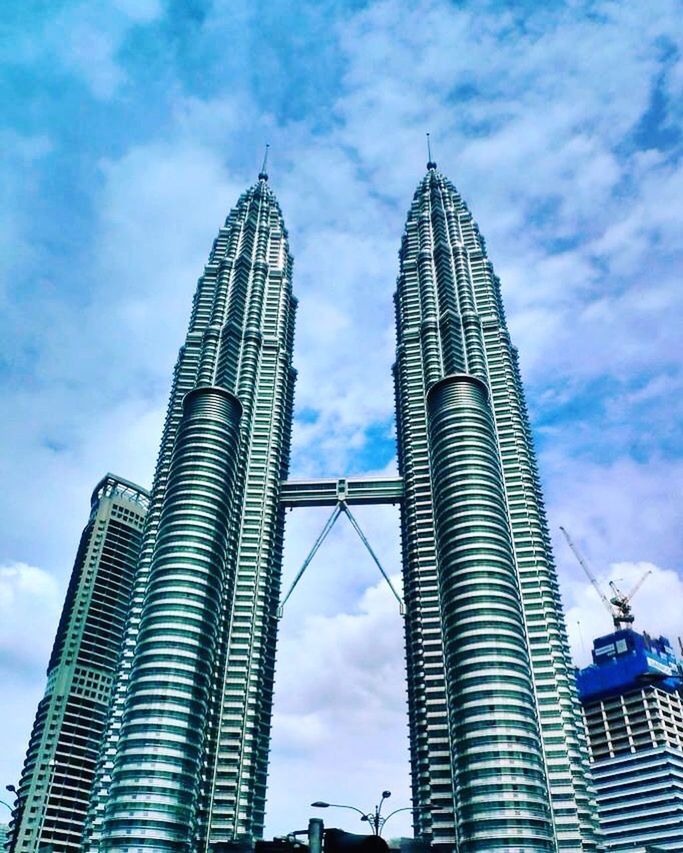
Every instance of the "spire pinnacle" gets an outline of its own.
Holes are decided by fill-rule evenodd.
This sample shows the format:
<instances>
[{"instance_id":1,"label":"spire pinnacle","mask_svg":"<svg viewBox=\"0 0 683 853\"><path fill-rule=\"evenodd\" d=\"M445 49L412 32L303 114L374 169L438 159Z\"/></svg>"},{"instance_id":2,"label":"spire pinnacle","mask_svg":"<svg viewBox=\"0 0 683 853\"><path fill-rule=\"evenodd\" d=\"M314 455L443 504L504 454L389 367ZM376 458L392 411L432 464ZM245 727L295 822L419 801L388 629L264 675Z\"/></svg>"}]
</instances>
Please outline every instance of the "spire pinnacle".
<instances>
[{"instance_id":1,"label":"spire pinnacle","mask_svg":"<svg viewBox=\"0 0 683 853\"><path fill-rule=\"evenodd\" d=\"M427 139L428 157L427 170L435 170L437 166L436 162L432 158L430 135L429 131L426 134Z\"/></svg>"},{"instance_id":2,"label":"spire pinnacle","mask_svg":"<svg viewBox=\"0 0 683 853\"><path fill-rule=\"evenodd\" d=\"M267 165L269 148L269 144L266 144L264 154L261 170L258 176L258 179L268 181Z\"/></svg>"}]
</instances>

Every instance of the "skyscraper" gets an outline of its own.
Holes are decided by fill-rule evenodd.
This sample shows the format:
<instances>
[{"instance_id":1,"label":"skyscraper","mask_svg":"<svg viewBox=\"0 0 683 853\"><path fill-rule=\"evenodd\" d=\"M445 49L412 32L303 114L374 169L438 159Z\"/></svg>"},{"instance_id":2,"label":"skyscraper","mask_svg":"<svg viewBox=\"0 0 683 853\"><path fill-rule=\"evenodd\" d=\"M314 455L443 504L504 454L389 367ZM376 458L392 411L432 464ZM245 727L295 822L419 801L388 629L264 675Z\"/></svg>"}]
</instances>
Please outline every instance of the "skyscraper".
<instances>
[{"instance_id":1,"label":"skyscraper","mask_svg":"<svg viewBox=\"0 0 683 853\"><path fill-rule=\"evenodd\" d=\"M47 672L48 680L45 694L38 707L20 783L10 837L14 850L29 853L39 850L79 851L85 816L120 652L130 593L140 550L142 530L148 504L148 492L121 478L109 474L98 483L92 495L90 516L81 538Z\"/></svg>"},{"instance_id":2,"label":"skyscraper","mask_svg":"<svg viewBox=\"0 0 683 853\"><path fill-rule=\"evenodd\" d=\"M295 371L292 366L295 302L291 289L292 264L282 216L265 174L243 195L219 232L195 295L189 330L176 366L117 686L88 821L85 850L207 851L216 842L260 835L263 827L285 506L401 502L412 783L416 834L469 852L597 850L594 808L586 779L588 760L517 360L506 327L499 286L473 218L452 184L430 163L413 199L402 244L396 297L397 351L395 370L399 478L287 483Z\"/></svg>"},{"instance_id":3,"label":"skyscraper","mask_svg":"<svg viewBox=\"0 0 683 853\"><path fill-rule=\"evenodd\" d=\"M126 639L126 651L89 823L86 849L205 849L209 842L261 834L264 814L285 509L279 505L279 487L287 472L295 374L292 355L296 302L291 291L292 262L280 209L263 171L256 185L244 193L219 232L195 295L188 333L176 365Z\"/></svg>"},{"instance_id":4,"label":"skyscraper","mask_svg":"<svg viewBox=\"0 0 683 853\"><path fill-rule=\"evenodd\" d=\"M404 481L402 528L412 776L416 826L438 840L458 843L460 851L504 849L511 843L524 850L596 849L595 816L587 781L588 763L558 587L515 348L507 330L499 282L488 259L484 239L456 188L431 163L413 198L402 242L396 295L397 343L395 374L399 468Z\"/></svg>"},{"instance_id":5,"label":"skyscraper","mask_svg":"<svg viewBox=\"0 0 683 853\"><path fill-rule=\"evenodd\" d=\"M609 851L683 850L683 662L677 658L668 640L663 637L656 639L628 628L596 639L593 644L593 664L579 671L577 681L586 723L601 826Z\"/></svg>"}]
</instances>

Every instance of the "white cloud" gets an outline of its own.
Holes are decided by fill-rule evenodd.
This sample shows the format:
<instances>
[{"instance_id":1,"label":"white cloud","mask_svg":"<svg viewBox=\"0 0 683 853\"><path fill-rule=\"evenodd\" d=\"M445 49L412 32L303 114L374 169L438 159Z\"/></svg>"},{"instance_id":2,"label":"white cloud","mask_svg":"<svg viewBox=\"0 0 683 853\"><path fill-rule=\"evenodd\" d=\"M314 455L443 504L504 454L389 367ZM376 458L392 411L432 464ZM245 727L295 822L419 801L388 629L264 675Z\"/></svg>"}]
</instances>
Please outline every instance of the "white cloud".
<instances>
[{"instance_id":1,"label":"white cloud","mask_svg":"<svg viewBox=\"0 0 683 853\"><path fill-rule=\"evenodd\" d=\"M305 826L308 802L320 800L350 804L369 811L385 788L392 790L392 807L409 806L407 720L402 625L396 602L383 580L363 591L355 608L327 615L287 613L283 622L279 648L273 740L273 756L270 783L272 792L267 834L289 831L297 820ZM327 825L362 832L356 814L342 810L320 813ZM402 814L391 820L391 835L410 834L410 817ZM323 595L335 589L328 578ZM393 577L394 584L400 585L399 575Z\"/></svg>"},{"instance_id":2,"label":"white cloud","mask_svg":"<svg viewBox=\"0 0 683 853\"><path fill-rule=\"evenodd\" d=\"M99 319L103 315L119 337L126 336L130 347L145 355L138 359L141 368L160 377L168 375L186 331L194 284L201 273L217 230L244 187L242 182L227 174L219 156L203 144L163 143L131 148L123 158L100 163L105 180L100 199L102 212L97 250L98 280L104 284L93 312ZM132 362L131 354L119 352L118 371L123 361ZM108 286L110 282L117 282L115 289Z\"/></svg>"},{"instance_id":3,"label":"white cloud","mask_svg":"<svg viewBox=\"0 0 683 853\"><path fill-rule=\"evenodd\" d=\"M53 576L41 568L20 562L11 562L0 566L0 671L2 675L3 707L6 711L2 716L2 748L0 752L0 771L3 784L17 783L37 705L45 688L45 672L58 620L64 592Z\"/></svg>"},{"instance_id":4,"label":"white cloud","mask_svg":"<svg viewBox=\"0 0 683 853\"><path fill-rule=\"evenodd\" d=\"M593 639L612 631L611 617L559 531L559 525L565 526L604 593L610 598L609 580L614 581L622 591L629 593L646 570L652 572L633 599L636 630L645 630L656 636L663 634L673 641L683 630L682 612L683 586L680 570L681 547L672 531L680 530L683 520L683 512L678 497L683 489L683 466L677 462L658 460L640 463L628 458L621 458L608 465L568 459L558 448L542 457L542 468L550 486L546 494L569 634L575 661L582 666L588 663Z\"/></svg>"},{"instance_id":5,"label":"white cloud","mask_svg":"<svg viewBox=\"0 0 683 853\"><path fill-rule=\"evenodd\" d=\"M45 669L54 632L62 601L63 594L54 578L42 569L19 562L0 566L0 652L4 665L15 679L34 679L38 672ZM37 632L36 626L46 629Z\"/></svg>"},{"instance_id":6,"label":"white cloud","mask_svg":"<svg viewBox=\"0 0 683 853\"><path fill-rule=\"evenodd\" d=\"M97 99L107 100L113 97L127 80L127 75L118 57L118 52L132 27L151 23L162 14L161 0L96 0L92 2L74 2L46 7L43 21L37 20L22 33L13 47L13 56L21 62L31 65L41 58L57 63L57 67L70 73L83 82Z\"/></svg>"},{"instance_id":7,"label":"white cloud","mask_svg":"<svg viewBox=\"0 0 683 853\"><path fill-rule=\"evenodd\" d=\"M310 802L321 799L370 809L383 789L393 790L392 807L410 805L403 625L396 600L346 519L342 517L308 568L285 608L279 637L269 803L266 835L279 834L306 824ZM400 590L398 514L394 507L354 509L356 518L396 587ZM288 513L283 592L287 590L331 510L319 509ZM352 811L321 812L326 824L361 833L362 825ZM409 819L403 813L392 819L392 834L409 834Z\"/></svg>"},{"instance_id":8,"label":"white cloud","mask_svg":"<svg viewBox=\"0 0 683 853\"><path fill-rule=\"evenodd\" d=\"M16 563L12 565L0 567L0 578L2 582L0 589L0 605L10 610L19 598L24 595L35 596L42 598L51 598L55 590L55 581L41 569L21 563Z\"/></svg>"},{"instance_id":9,"label":"white cloud","mask_svg":"<svg viewBox=\"0 0 683 853\"><path fill-rule=\"evenodd\" d=\"M0 206L0 268L3 273L0 277L0 304L5 304L16 269L20 269L29 262L33 252L33 244L24 219L12 199L26 194L35 183L34 172L38 161L53 151L53 142L48 133L23 133L10 129L3 129L0 133L0 148L3 152L3 159L7 166L4 178L3 194L5 203Z\"/></svg>"},{"instance_id":10,"label":"white cloud","mask_svg":"<svg viewBox=\"0 0 683 853\"><path fill-rule=\"evenodd\" d=\"M597 569L618 562L654 562L660 565L675 566L681 559L680 544L675 533L683 522L683 512L678 497L683 489L683 465L679 461L662 459L639 463L627 457L621 457L608 464L567 457L565 446L561 445L555 450L544 453L541 459L541 468L547 484L546 496L556 552L561 568L567 567L566 575L572 575L575 563L558 532L559 525L565 526L577 543L584 543L581 549Z\"/></svg>"}]
</instances>

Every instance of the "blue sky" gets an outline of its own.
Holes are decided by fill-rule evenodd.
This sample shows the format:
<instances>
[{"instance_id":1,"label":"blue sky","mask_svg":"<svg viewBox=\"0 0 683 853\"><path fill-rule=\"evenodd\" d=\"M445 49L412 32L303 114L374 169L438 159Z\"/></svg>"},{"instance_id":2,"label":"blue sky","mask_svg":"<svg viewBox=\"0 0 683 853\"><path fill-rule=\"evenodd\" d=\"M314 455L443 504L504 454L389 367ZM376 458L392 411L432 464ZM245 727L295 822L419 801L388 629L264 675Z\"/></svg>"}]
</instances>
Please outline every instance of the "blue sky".
<instances>
[{"instance_id":1,"label":"blue sky","mask_svg":"<svg viewBox=\"0 0 683 853\"><path fill-rule=\"evenodd\" d=\"M191 296L217 228L243 188L256 178L265 141L271 144L270 174L290 231L300 309L295 350L299 375L292 473L328 475L393 470L392 412L393 292L402 222L425 163L424 132L431 131L438 166L458 185L480 224L503 289L512 336L519 349L553 535L561 522L571 530L601 578L630 585L650 563L654 572L638 595L636 614L645 629L683 635L681 562L683 231L683 18L679 2L446 3L442 0L267 3L136 0L49 3L9 0L2 32L2 282L0 286L0 380L3 398L0 518L0 675L7 698L0 733L0 783L16 781L91 488L107 469L144 484L150 481L175 354L185 331ZM388 785L398 808L409 797L400 619L363 552L340 524L293 597L281 629L268 829L280 833L304 825L311 799L328 798L366 805ZM609 620L562 542L556 548L574 653L583 662L592 636L609 629ZM386 508L359 514L388 569L399 573L396 513ZM286 573L292 574L323 523L313 511L289 516Z\"/></svg>"}]
</instances>

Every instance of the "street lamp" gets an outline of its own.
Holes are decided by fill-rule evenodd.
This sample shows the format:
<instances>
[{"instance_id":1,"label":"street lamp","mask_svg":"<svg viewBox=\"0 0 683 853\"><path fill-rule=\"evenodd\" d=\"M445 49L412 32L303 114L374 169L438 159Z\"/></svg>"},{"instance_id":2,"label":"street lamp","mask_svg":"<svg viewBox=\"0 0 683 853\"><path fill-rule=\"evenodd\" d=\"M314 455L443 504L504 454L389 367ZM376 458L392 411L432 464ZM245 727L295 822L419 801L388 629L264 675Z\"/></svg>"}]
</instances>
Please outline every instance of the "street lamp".
<instances>
[{"instance_id":1,"label":"street lamp","mask_svg":"<svg viewBox=\"0 0 683 853\"><path fill-rule=\"evenodd\" d=\"M312 807L321 808L342 808L355 811L361 815L360 820L369 822L373 829L373 835L380 835L383 821L381 817L381 808L384 800L391 796L391 792L386 790L382 792L379 803L375 806L374 811L367 813L356 807L343 804L330 803L323 801L316 801L310 804Z\"/></svg>"},{"instance_id":2,"label":"street lamp","mask_svg":"<svg viewBox=\"0 0 683 853\"><path fill-rule=\"evenodd\" d=\"M385 819L381 819L380 815L382 806L385 799L387 799L391 796L391 792L385 789L382 793L379 803L375 807L374 814L367 814L364 819L371 823L374 834L378 836L381 835L381 831L385 821Z\"/></svg>"},{"instance_id":3,"label":"street lamp","mask_svg":"<svg viewBox=\"0 0 683 853\"><path fill-rule=\"evenodd\" d=\"M336 804L323 801L316 801L311 803L311 807L320 808L330 808L328 807L349 809L358 812L361 816L360 820L367 822L371 825L374 835L381 836L383 828L387 821L394 815L403 811L412 811L414 807L405 807L397 809L392 812L385 817L381 816L381 811L384 801L391 796L391 792L385 789L382 793L379 803L374 807L374 811L367 813L356 807L343 804ZM439 807L430 807L430 811L439 811Z\"/></svg>"},{"instance_id":4,"label":"street lamp","mask_svg":"<svg viewBox=\"0 0 683 853\"><path fill-rule=\"evenodd\" d=\"M357 812L361 815L361 820L367 819L367 816L362 810L352 806L340 804L330 803L322 801L316 801L311 803L311 807L322 808L340 808L353 810Z\"/></svg>"},{"instance_id":5,"label":"street lamp","mask_svg":"<svg viewBox=\"0 0 683 853\"><path fill-rule=\"evenodd\" d=\"M8 849L10 853L15 850L17 838L18 827L23 815L24 803L16 786L10 784L5 786L7 790L15 795L15 802L14 807L9 806L5 801L0 801L5 805L9 807L12 814L12 819L10 832L7 839L11 840Z\"/></svg>"},{"instance_id":6,"label":"street lamp","mask_svg":"<svg viewBox=\"0 0 683 853\"><path fill-rule=\"evenodd\" d=\"M413 811L413 807L411 806L409 807L403 807L395 810L388 814L383 820L383 825L394 815L400 812L409 811ZM439 810L437 809L431 809L434 810Z\"/></svg>"}]
</instances>

